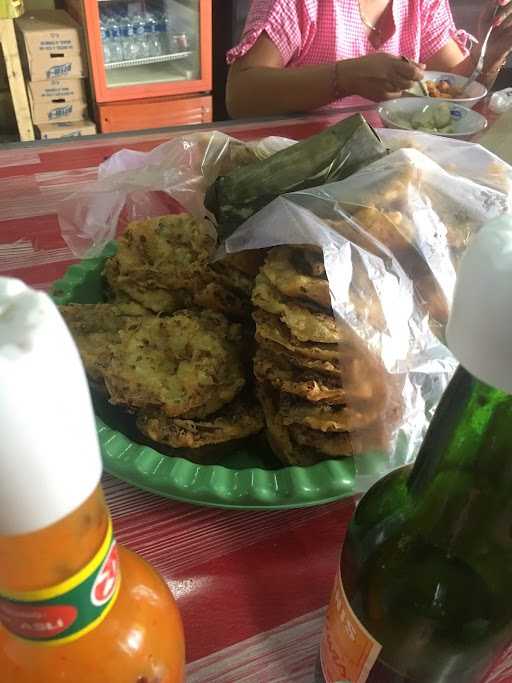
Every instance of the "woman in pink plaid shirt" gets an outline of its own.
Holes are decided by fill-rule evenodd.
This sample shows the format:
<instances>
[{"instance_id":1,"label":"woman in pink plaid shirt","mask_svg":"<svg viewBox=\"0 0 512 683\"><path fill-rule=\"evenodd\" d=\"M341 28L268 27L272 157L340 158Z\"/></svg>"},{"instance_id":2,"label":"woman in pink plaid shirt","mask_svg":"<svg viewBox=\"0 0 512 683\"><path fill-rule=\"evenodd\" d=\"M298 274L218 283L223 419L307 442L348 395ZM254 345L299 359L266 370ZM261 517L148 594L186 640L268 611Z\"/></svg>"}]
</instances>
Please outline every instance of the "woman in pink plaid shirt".
<instances>
[{"instance_id":1,"label":"woman in pink plaid shirt","mask_svg":"<svg viewBox=\"0 0 512 683\"><path fill-rule=\"evenodd\" d=\"M467 50L468 34L455 28L448 0L253 0L241 42L227 54L230 67L227 91L228 112L234 117L278 114L312 110L337 104L353 95L376 101L398 97L416 81L421 80L425 68L468 75L472 72L478 57ZM482 80L488 85L492 84L512 48L512 0L485 0L481 24L484 33L493 20L496 27L491 35ZM496 19L491 18L497 4L500 8Z\"/></svg>"}]
</instances>

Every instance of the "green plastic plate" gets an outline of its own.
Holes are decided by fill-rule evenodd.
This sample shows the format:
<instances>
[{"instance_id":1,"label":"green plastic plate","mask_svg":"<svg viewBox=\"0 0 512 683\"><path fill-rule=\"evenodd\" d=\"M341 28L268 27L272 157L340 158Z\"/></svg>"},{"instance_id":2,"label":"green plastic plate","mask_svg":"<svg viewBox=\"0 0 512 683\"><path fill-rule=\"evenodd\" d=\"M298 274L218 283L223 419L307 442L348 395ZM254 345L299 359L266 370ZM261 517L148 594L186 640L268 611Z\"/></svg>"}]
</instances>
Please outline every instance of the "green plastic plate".
<instances>
[{"instance_id":1,"label":"green plastic plate","mask_svg":"<svg viewBox=\"0 0 512 683\"><path fill-rule=\"evenodd\" d=\"M181 451L163 453L136 441L130 433L130 425L119 420L115 408L99 410L96 403L97 427L105 470L113 475L135 486L164 497L199 505L229 508L258 509L283 509L311 506L331 502L354 494L355 468L352 458L324 461L309 467L286 467L281 465L261 438L244 443L221 459L220 464L198 464L183 457ZM97 303L103 300L102 270L105 259L115 253L115 244L109 244L100 258L85 260L69 268L63 278L54 283L52 295L56 304L77 303ZM373 460L377 471L382 461L382 454L364 455L365 465L371 470Z\"/></svg>"}]
</instances>

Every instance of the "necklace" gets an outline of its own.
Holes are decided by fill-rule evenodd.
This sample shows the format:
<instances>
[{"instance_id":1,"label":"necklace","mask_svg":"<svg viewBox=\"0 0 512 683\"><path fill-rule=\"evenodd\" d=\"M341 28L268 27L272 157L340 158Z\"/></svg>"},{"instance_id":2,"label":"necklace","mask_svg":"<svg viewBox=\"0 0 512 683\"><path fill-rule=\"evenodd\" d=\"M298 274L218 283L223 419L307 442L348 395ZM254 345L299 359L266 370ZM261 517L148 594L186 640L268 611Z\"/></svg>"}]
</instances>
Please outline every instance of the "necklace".
<instances>
[{"instance_id":1,"label":"necklace","mask_svg":"<svg viewBox=\"0 0 512 683\"><path fill-rule=\"evenodd\" d=\"M361 4L361 0L358 0L358 5L360 17L361 21L365 27L378 34L380 33L379 29L374 25L369 22L366 18L362 10Z\"/></svg>"}]
</instances>

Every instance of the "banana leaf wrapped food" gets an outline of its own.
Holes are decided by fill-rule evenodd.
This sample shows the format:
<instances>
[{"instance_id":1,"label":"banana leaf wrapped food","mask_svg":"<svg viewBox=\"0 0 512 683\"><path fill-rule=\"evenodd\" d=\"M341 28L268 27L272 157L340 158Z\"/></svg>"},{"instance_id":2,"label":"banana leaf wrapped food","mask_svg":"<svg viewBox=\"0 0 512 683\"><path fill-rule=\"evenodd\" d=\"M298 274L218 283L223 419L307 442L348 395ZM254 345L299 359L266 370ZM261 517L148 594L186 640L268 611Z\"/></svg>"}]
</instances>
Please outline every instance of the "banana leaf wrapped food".
<instances>
[{"instance_id":1,"label":"banana leaf wrapped food","mask_svg":"<svg viewBox=\"0 0 512 683\"><path fill-rule=\"evenodd\" d=\"M243 222L278 196L290 192L304 189L343 179L364 166L384 156L387 150L374 130L360 114L356 114L303 141L297 143L269 157L235 169L217 179L207 192L205 204L207 209L213 213L218 223L219 237L226 238Z\"/></svg>"}]
</instances>

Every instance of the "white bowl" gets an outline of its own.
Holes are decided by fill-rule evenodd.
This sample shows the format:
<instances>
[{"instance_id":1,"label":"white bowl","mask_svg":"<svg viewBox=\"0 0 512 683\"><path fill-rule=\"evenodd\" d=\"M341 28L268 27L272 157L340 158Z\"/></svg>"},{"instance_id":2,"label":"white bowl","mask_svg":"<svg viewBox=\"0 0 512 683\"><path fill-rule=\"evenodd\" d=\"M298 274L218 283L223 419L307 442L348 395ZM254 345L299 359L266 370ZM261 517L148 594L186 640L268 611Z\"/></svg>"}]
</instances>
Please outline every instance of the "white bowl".
<instances>
[{"instance_id":1,"label":"white bowl","mask_svg":"<svg viewBox=\"0 0 512 683\"><path fill-rule=\"evenodd\" d=\"M397 123L395 119L410 119L415 113L423 110L426 106L430 107L437 103L446 102L449 107L455 133L442 133L434 132L430 134L453 138L465 138L470 137L484 130L487 126L487 121L485 117L467 108L446 100L439 100L435 98L427 98L411 97L392 100L382 103L378 108L378 112L386 127L405 130L414 130Z\"/></svg>"},{"instance_id":2,"label":"white bowl","mask_svg":"<svg viewBox=\"0 0 512 683\"><path fill-rule=\"evenodd\" d=\"M428 100L453 102L467 107L472 108L481 100L486 96L488 92L486 87L475 80L469 87L467 92L464 97L454 98L435 98L429 97ZM436 71L425 71L424 80L437 82L442 81L446 81L452 86L463 89L467 81L467 77L453 74Z\"/></svg>"}]
</instances>

